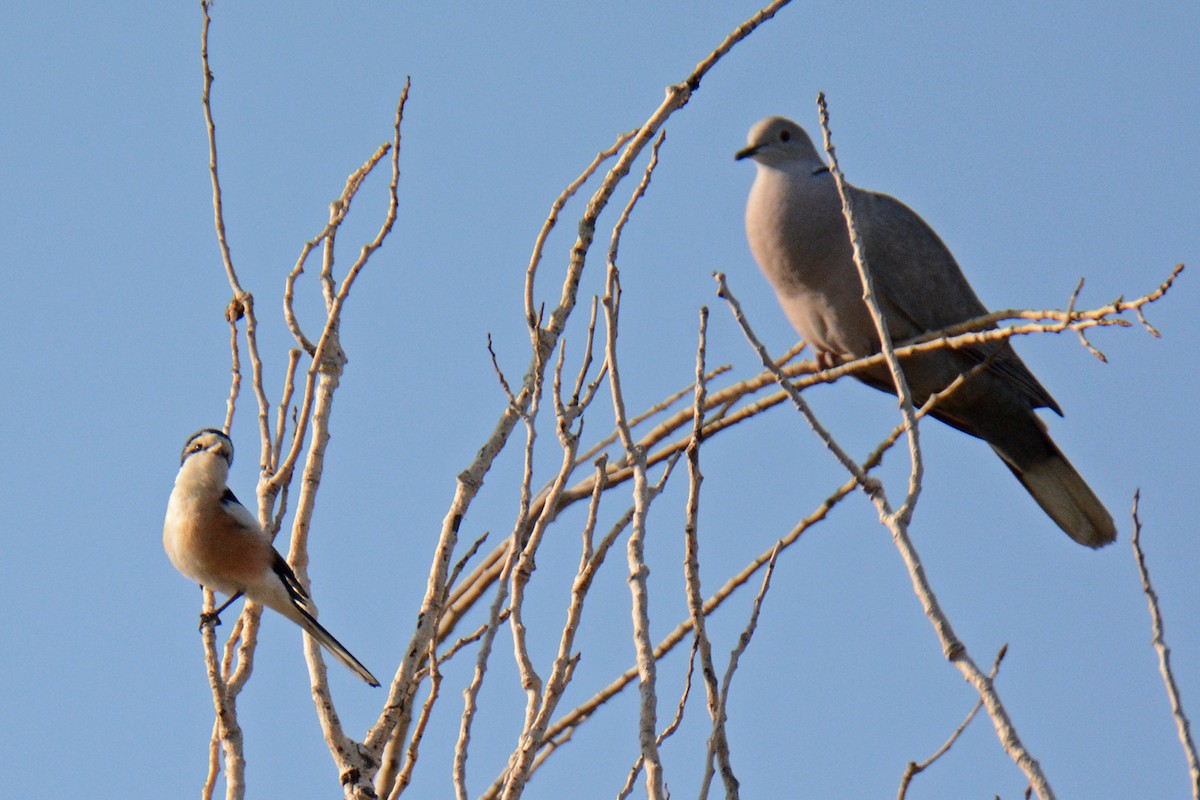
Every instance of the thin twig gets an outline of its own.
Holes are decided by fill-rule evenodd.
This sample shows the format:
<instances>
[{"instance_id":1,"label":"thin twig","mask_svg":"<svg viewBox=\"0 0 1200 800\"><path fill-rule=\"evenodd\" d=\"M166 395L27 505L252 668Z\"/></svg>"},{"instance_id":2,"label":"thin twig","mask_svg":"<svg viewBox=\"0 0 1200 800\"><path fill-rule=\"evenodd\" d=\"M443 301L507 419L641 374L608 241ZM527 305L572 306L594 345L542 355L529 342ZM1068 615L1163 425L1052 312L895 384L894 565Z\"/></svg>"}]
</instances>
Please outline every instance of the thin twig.
<instances>
[{"instance_id":1,"label":"thin twig","mask_svg":"<svg viewBox=\"0 0 1200 800\"><path fill-rule=\"evenodd\" d=\"M392 142L381 146L367 163L373 167L386 152L391 152L392 177L389 186L389 200L387 212L376 236L361 248L358 258L349 269L329 310L322 334L311 354L312 362L307 374L298 421L291 448L270 478L262 482L259 492L268 496L284 483L289 482L305 438L309 420L315 417L313 407L316 400L316 384L319 376L323 376L329 389L328 379L337 380L346 360L340 344L339 330L342 310L357 278L374 252L380 248L391 231L397 217L401 124L410 86L406 81L397 105L394 121Z\"/></svg>"},{"instance_id":2,"label":"thin twig","mask_svg":"<svg viewBox=\"0 0 1200 800\"><path fill-rule=\"evenodd\" d=\"M618 360L617 342L619 325L621 288L616 259L621 231L636 202L643 194L657 163L658 150L664 140L661 135L654 145L652 157L639 185L614 229L609 254L605 296L602 301L606 324L605 352L615 420L628 461L634 472L634 511L631 534L627 543L634 641L640 688L639 736L646 775L646 792L651 800L664 799L664 777L656 739L657 727L657 684L656 667L650 635L648 573L644 550L647 514L650 502L645 451L638 446L629 427Z\"/></svg>"},{"instance_id":3,"label":"thin twig","mask_svg":"<svg viewBox=\"0 0 1200 800\"><path fill-rule=\"evenodd\" d=\"M521 736L518 746L511 756L506 770L504 797L519 797L534 768L536 757L545 739L545 733L555 709L565 690L579 657L574 651L574 643L582 618L585 600L594 578L608 551L612 539L607 539L598 553L593 546L593 537L598 518L599 505L604 485L602 480L597 482L582 534L582 550L579 567L573 583L565 621L561 632L559 647L541 696L537 698ZM566 456L564 463L569 464L578 445L577 437L570 436L560 421L559 428ZM602 458L596 465L597 472L602 475L605 463Z\"/></svg>"},{"instance_id":4,"label":"thin twig","mask_svg":"<svg viewBox=\"0 0 1200 800\"><path fill-rule=\"evenodd\" d=\"M689 490L686 508L684 569L687 603L691 618L694 640L694 648L699 656L712 728L706 757L705 776L701 797L707 793L714 755L721 760L721 774L726 777L727 797L737 798L737 783L733 776L724 722L720 712L720 691L712 655L711 645L706 629L699 570L699 547L698 528L700 488L703 478L700 468L700 449L703 436L705 402L707 390L705 362L706 356L708 308L702 307L700 313L693 406L693 420L691 440L686 451L689 480Z\"/></svg>"},{"instance_id":5,"label":"thin twig","mask_svg":"<svg viewBox=\"0 0 1200 800\"><path fill-rule=\"evenodd\" d=\"M724 728L727 717L727 707L733 679L741 658L748 647L756 629L763 602L768 591L777 559L782 547L782 542L776 542L766 568L760 589L753 602L751 613L746 626L730 654L728 665L722 679L718 705L713 722L713 733L709 741L709 756L706 760L706 771L700 796L704 800L711 780L712 756L716 755L726 789L727 800L737 800L739 783L733 774L728 753L722 758L717 750L721 746L728 748L728 741L723 734L718 738L717 731Z\"/></svg>"},{"instance_id":6,"label":"thin twig","mask_svg":"<svg viewBox=\"0 0 1200 800\"><path fill-rule=\"evenodd\" d=\"M697 654L697 640L693 638L693 644L687 664L684 685L674 718L658 736L657 741L659 746L680 727L691 690L694 667ZM631 768L624 785L617 796L617 800L624 800L629 797L633 790L638 776L644 763L643 755L639 755Z\"/></svg>"},{"instance_id":7,"label":"thin twig","mask_svg":"<svg viewBox=\"0 0 1200 800\"><path fill-rule=\"evenodd\" d=\"M538 765L547 753L569 742L574 729L588 719L600 707L630 684L637 676L637 666L628 669L590 699L559 719L548 729L546 751L539 758ZM702 611L705 616L710 615L769 562L775 550L774 546L750 562L738 573L727 579L726 583L704 602ZM813 512L801 521L785 536L779 540L780 552L789 548L808 530L826 517L831 510L857 487L857 482L853 478L831 495ZM677 646L694 629L690 615L656 645L654 652L655 659L660 660ZM863 463L864 470L874 469L882 460L883 455L904 432L901 424ZM919 412L926 415L942 397L957 388L957 382L931 397ZM622 520L622 524L628 524L631 512ZM492 790L483 796L489 798L496 796ZM606 541L610 540L617 533L615 528Z\"/></svg>"},{"instance_id":8,"label":"thin twig","mask_svg":"<svg viewBox=\"0 0 1200 800\"><path fill-rule=\"evenodd\" d=\"M253 320L252 300L239 284L226 236L221 188L218 169L215 123L211 107L211 90L213 78L208 56L208 39L211 22L209 0L202 0L201 54L203 77L202 104L208 141L209 169L212 188L215 230L227 278L234 296L226 315L231 327L234 376L227 405L226 431L230 427L236 399L240 390L241 374L237 346L236 320L248 311ZM241 800L245 792L245 766L242 737L236 714L236 695L222 675L216 652L216 638L213 626L204 626L202 638L208 675L224 759L227 800ZM210 772L201 791L209 798L215 786L215 776ZM248 331L247 337L252 356L257 363L256 341ZM205 589L205 611L213 610L212 593Z\"/></svg>"},{"instance_id":9,"label":"thin twig","mask_svg":"<svg viewBox=\"0 0 1200 800\"><path fill-rule=\"evenodd\" d=\"M509 554L496 589L496 595L491 605L485 630L481 638L481 646L476 658L476 663L471 682L464 692L464 706L460 721L459 734L455 747L452 775L456 800L463 800L467 797L466 782L466 765L473 721L477 709L478 695L482 685L500 621L502 610L508 599L510 583L509 579L515 558L516 548L509 546ZM516 527L513 536L519 535L520 528ZM431 635L428 641L435 641Z\"/></svg>"},{"instance_id":10,"label":"thin twig","mask_svg":"<svg viewBox=\"0 0 1200 800\"><path fill-rule=\"evenodd\" d=\"M1132 514L1134 528L1131 543L1143 591L1146 596L1152 623L1152 643L1158 657L1159 669L1171 707L1171 712L1177 728L1177 733L1188 763L1193 800L1200 800L1200 763L1195 742L1192 737L1189 720L1183 708L1179 690L1170 663L1170 650L1165 641L1164 628L1157 594L1152 585L1140 543L1141 525L1139 514L1140 489L1134 495Z\"/></svg>"},{"instance_id":11,"label":"thin twig","mask_svg":"<svg viewBox=\"0 0 1200 800\"><path fill-rule=\"evenodd\" d=\"M413 733L406 751L404 765L395 779L392 789L388 796L388 800L397 800L410 783L419 755L419 747L432 713L433 707L439 696L442 679L434 643L431 639L428 663L430 685L429 692L415 725Z\"/></svg>"},{"instance_id":12,"label":"thin twig","mask_svg":"<svg viewBox=\"0 0 1200 800\"><path fill-rule=\"evenodd\" d=\"M919 764L915 762L909 762L903 775L898 793L898 800L905 800L908 787L913 777L927 769L934 763L947 753L970 724L983 706L983 700L979 699L964 720L955 730L943 745L932 755L927 759ZM995 679L1002 661L1007 651L1007 643L1000 648L988 677L992 680Z\"/></svg>"},{"instance_id":13,"label":"thin twig","mask_svg":"<svg viewBox=\"0 0 1200 800\"><path fill-rule=\"evenodd\" d=\"M795 407L801 414L825 447L846 470L851 473L865 492L874 498L881 490L878 481L869 478L860 466L839 445L825 426L821 423L802 396L798 388L788 382L782 372L753 331L742 310L740 303L728 287L725 275L719 272L713 275L718 284L718 296L726 301L744 336L758 355L763 365L775 378L778 385L785 391Z\"/></svg>"}]
</instances>

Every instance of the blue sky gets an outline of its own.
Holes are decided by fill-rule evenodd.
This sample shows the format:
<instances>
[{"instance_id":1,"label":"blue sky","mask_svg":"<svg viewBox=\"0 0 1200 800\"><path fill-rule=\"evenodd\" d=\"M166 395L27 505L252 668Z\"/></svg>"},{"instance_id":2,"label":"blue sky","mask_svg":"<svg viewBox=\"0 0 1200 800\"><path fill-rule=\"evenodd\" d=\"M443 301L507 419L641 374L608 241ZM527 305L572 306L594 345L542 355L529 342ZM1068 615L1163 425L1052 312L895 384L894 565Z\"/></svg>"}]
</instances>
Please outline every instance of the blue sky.
<instances>
[{"instance_id":1,"label":"blue sky","mask_svg":"<svg viewBox=\"0 0 1200 800\"><path fill-rule=\"evenodd\" d=\"M181 442L196 428L221 424L228 387L227 287L213 233L201 96L197 3L56 4L5 6L0 167L7 312L0 324L8 365L3 497L10 510L0 584L9 654L3 661L4 793L24 797L76 786L96 798L192 796L203 779L212 712L195 624L200 594L170 568L159 538ZM272 8L221 1L215 9L210 49L228 232L242 283L256 295L271 400L277 400L289 337L279 313L285 275L351 172L384 140L406 75L414 81L403 132L400 220L352 294L342 332L348 356L313 533L311 574L323 621L380 677L392 674L411 632L433 546L455 482L504 409L485 345L489 333L510 381L527 365L521 282L537 231L558 192L620 132L632 129L756 6L727 3L478 6L298 3ZM732 160L751 124L767 114L786 114L816 133L815 94L827 93L840 160L851 182L898 196L936 227L989 307L1062 307L1082 276L1081 308L1144 294L1197 252L1200 9L1185 3L795 4L733 50L669 124L660 167L622 242L622 362L629 406L641 410L690 381L698 307L711 305L709 359L746 378L757 366L709 277L723 270L769 348L782 353L795 338L748 253L740 221L753 167ZM1093 334L1110 363L1101 365L1069 335L1022 339L1017 349L1067 413L1047 421L1056 440L1114 513L1122 540L1097 554L1074 545L1047 520L985 446L934 423L925 427L926 483L913 531L942 604L980 664L1009 644L998 686L1024 739L1061 797L1186 796L1187 775L1151 650L1148 620L1127 543L1132 492L1141 486L1144 544L1161 599L1185 706L1200 715L1200 548L1196 536L1198 278L1189 269L1168 298L1146 312L1164 339L1135 328ZM729 701L733 765L747 797L892 796L906 763L930 755L970 709L974 695L942 657L894 549L864 497L852 497L784 556ZM700 543L708 592L810 512L844 478L795 414L782 407L712 441L705 451ZM330 797L338 786L312 710L297 630L267 616L252 681L241 701L250 796ZM615 796L635 755L636 708L630 692L600 711L529 785L529 797ZM564 708L581 701L633 662L624 561L618 555L600 576L580 647L584 659ZM944 761L919 778L910 796L1019 796L1025 784L981 718ZM522 702L505 632L498 641L468 775L473 795L487 787L511 751ZM681 572L682 481L651 513L648 548L656 637L684 616ZM808 393L816 410L852 453L865 454L895 421L886 396L846 381ZM575 561L579 514L567 515L539 557L535 596L546 622L532 633L536 654L548 664ZM409 797L444 796L469 658L448 666L443 707L432 723ZM464 523L464 539L506 536L516 514L519 440L513 441ZM674 797L696 793L707 725L698 692L663 758ZM345 673L332 678L342 722L361 735L384 697ZM235 424L234 490L247 501L256 482L254 413L246 396ZM548 245L538 296L554 300L583 203L573 203ZM385 185L368 183L341 241L365 241L379 224ZM719 664L744 626L752 594L744 591L711 621ZM602 221L582 292L600 292L607 235L632 181ZM672 714L685 664L680 653L662 662L660 717ZM905 471L897 453L883 473L898 493ZM557 460L547 449L538 470L544 480ZM608 432L599 411L590 441Z\"/></svg>"}]
</instances>

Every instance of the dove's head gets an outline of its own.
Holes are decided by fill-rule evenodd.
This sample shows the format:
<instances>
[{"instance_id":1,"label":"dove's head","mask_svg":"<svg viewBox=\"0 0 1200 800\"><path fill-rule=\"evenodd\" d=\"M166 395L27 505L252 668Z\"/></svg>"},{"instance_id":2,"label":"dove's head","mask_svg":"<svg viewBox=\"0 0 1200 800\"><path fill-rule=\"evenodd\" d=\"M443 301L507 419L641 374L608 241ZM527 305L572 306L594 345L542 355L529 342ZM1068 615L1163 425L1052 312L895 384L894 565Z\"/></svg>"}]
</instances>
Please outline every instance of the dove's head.
<instances>
[{"instance_id":1,"label":"dove's head","mask_svg":"<svg viewBox=\"0 0 1200 800\"><path fill-rule=\"evenodd\" d=\"M750 130L747 139L747 147L739 151L734 158L738 160L749 158L764 166L780 167L789 164L807 165L812 164L823 166L811 139L803 129L791 120L781 117L768 117L755 124Z\"/></svg>"}]
</instances>

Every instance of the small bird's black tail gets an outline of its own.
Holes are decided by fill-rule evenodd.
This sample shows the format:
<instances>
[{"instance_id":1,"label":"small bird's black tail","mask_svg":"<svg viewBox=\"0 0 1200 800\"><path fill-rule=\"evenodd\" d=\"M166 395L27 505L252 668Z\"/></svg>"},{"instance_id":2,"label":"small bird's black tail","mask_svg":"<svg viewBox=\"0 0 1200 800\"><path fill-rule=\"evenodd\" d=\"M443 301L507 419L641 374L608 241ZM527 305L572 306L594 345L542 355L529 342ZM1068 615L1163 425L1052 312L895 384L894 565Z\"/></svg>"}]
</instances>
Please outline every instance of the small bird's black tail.
<instances>
[{"instance_id":1,"label":"small bird's black tail","mask_svg":"<svg viewBox=\"0 0 1200 800\"><path fill-rule=\"evenodd\" d=\"M299 617L296 621L304 628L306 632L344 665L356 674L372 687L379 687L379 682L367 668L360 662L326 629L305 609L298 604L294 604L294 608L299 612Z\"/></svg>"},{"instance_id":2,"label":"small bird's black tail","mask_svg":"<svg viewBox=\"0 0 1200 800\"><path fill-rule=\"evenodd\" d=\"M380 685L377 679L327 630L320 624L308 609L311 602L309 595L285 559L275 550L274 555L273 571L279 576L286 594L263 599L268 605L303 628L306 632L344 665L373 687Z\"/></svg>"}]
</instances>

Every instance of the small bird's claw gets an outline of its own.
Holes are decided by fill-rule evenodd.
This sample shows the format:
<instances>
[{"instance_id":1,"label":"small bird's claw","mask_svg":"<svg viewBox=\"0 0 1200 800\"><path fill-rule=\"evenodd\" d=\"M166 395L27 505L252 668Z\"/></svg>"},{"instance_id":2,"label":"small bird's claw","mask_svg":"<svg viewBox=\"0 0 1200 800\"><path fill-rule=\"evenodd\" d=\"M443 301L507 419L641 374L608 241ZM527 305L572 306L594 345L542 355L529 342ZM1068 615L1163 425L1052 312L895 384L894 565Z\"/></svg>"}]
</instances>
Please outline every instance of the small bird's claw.
<instances>
[{"instance_id":1,"label":"small bird's claw","mask_svg":"<svg viewBox=\"0 0 1200 800\"><path fill-rule=\"evenodd\" d=\"M219 626L221 623L219 612L212 611L214 612L201 612L198 629L202 632L206 625Z\"/></svg>"}]
</instances>

